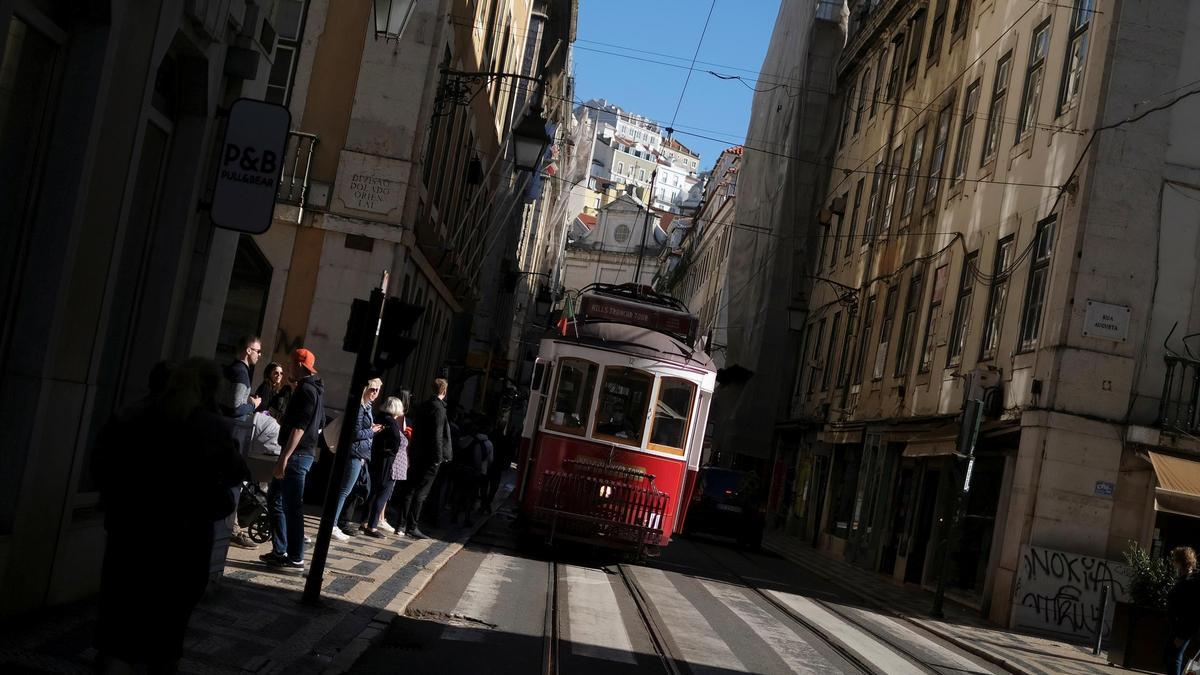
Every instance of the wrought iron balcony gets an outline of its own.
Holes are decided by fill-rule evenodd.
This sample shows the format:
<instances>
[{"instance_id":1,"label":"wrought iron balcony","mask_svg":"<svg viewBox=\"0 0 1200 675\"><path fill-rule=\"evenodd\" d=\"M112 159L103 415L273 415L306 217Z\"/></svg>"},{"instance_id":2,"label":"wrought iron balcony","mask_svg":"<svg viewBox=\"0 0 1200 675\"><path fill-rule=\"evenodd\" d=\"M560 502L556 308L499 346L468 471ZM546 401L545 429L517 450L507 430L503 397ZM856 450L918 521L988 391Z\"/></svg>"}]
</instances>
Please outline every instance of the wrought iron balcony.
<instances>
[{"instance_id":1,"label":"wrought iron balcony","mask_svg":"<svg viewBox=\"0 0 1200 675\"><path fill-rule=\"evenodd\" d=\"M1200 361L1175 355L1165 355L1166 372L1159 410L1159 426L1164 429L1170 429L1193 434L1200 432Z\"/></svg>"},{"instance_id":2,"label":"wrought iron balcony","mask_svg":"<svg viewBox=\"0 0 1200 675\"><path fill-rule=\"evenodd\" d=\"M298 205L297 222L301 221L307 200L310 182L309 178L314 152L319 138L314 134L295 131L290 131L285 153L283 169L276 198L276 202Z\"/></svg>"}]
</instances>

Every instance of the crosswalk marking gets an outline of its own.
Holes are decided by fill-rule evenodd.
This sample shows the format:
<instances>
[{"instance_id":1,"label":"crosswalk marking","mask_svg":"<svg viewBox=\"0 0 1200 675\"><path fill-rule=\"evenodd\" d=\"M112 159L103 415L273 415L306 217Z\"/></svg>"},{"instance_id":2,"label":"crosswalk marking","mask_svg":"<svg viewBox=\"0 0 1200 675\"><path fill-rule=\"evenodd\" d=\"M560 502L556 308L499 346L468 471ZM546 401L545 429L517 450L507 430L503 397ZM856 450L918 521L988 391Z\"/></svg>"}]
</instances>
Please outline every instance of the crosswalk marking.
<instances>
[{"instance_id":1,"label":"crosswalk marking","mask_svg":"<svg viewBox=\"0 0 1200 675\"><path fill-rule=\"evenodd\" d=\"M636 665L632 643L621 614L620 608L608 574L603 571L566 565L561 567L562 577L566 584L568 627L572 653L578 656L596 658Z\"/></svg>"},{"instance_id":2,"label":"crosswalk marking","mask_svg":"<svg viewBox=\"0 0 1200 675\"><path fill-rule=\"evenodd\" d=\"M972 662L911 629L902 622L893 617L883 616L860 608L846 607L845 611L852 613L859 621L864 621L874 625L878 630L871 630L876 634L886 633L892 635L894 639L908 645L907 649L928 655L927 663L966 672L981 672L979 665Z\"/></svg>"},{"instance_id":3,"label":"crosswalk marking","mask_svg":"<svg viewBox=\"0 0 1200 675\"><path fill-rule=\"evenodd\" d=\"M837 668L808 643L803 641L796 633L745 595L741 589L714 581L701 581L706 590L745 623L776 653L794 673L821 673L838 672Z\"/></svg>"},{"instance_id":4,"label":"crosswalk marking","mask_svg":"<svg viewBox=\"0 0 1200 675\"><path fill-rule=\"evenodd\" d=\"M665 629L679 649L683 658L694 673L702 673L709 669L736 672L745 672L745 667L711 625L689 601L683 597L662 571L655 569L634 567L634 575L652 598L654 606L663 619Z\"/></svg>"},{"instance_id":5,"label":"crosswalk marking","mask_svg":"<svg viewBox=\"0 0 1200 675\"><path fill-rule=\"evenodd\" d=\"M918 675L924 672L910 661L869 634L843 618L839 617L805 597L788 593L769 590L766 593L777 600L801 618L813 625L823 633L838 638L852 650L862 660L873 664L891 675Z\"/></svg>"},{"instance_id":6,"label":"crosswalk marking","mask_svg":"<svg viewBox=\"0 0 1200 675\"><path fill-rule=\"evenodd\" d=\"M489 620L492 611L497 607L501 592L506 584L513 581L520 570L521 560L506 555L488 552L456 605L453 613L457 616L495 623ZM448 626L443 633L443 639L472 642L482 642L486 633L476 628L456 626Z\"/></svg>"}]
</instances>

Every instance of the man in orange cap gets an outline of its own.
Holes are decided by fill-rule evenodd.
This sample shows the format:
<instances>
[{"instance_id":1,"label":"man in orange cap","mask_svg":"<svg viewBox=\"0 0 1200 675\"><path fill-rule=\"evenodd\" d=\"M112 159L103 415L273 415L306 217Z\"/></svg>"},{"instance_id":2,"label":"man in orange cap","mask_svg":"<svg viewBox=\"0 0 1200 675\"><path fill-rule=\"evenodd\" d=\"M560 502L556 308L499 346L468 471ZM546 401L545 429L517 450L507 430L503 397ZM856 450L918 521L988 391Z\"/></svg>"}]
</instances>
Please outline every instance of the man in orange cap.
<instances>
[{"instance_id":1,"label":"man in orange cap","mask_svg":"<svg viewBox=\"0 0 1200 675\"><path fill-rule=\"evenodd\" d=\"M281 423L280 439L284 442L268 492L268 498L272 520L273 551L259 556L268 566L302 570L304 566L304 538L303 497L306 477L319 452L318 441L325 418L323 399L323 385L317 375L315 354L306 349L300 348L293 351L290 360L290 375L297 384Z\"/></svg>"}]
</instances>

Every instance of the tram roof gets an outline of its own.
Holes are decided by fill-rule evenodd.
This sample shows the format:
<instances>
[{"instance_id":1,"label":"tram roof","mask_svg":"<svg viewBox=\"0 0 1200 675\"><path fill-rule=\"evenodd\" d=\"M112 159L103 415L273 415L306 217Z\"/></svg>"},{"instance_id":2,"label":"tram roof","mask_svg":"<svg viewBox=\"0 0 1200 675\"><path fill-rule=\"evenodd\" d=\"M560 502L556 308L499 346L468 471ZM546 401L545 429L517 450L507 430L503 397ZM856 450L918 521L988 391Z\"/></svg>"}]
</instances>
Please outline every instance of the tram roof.
<instances>
[{"instance_id":1,"label":"tram roof","mask_svg":"<svg viewBox=\"0 0 1200 675\"><path fill-rule=\"evenodd\" d=\"M702 350L694 349L678 339L664 333L622 323L589 321L570 324L566 337L554 329L549 330L545 337L557 341L617 350L638 356L661 360L685 366L698 368L709 371L716 371L715 366L710 356Z\"/></svg>"}]
</instances>

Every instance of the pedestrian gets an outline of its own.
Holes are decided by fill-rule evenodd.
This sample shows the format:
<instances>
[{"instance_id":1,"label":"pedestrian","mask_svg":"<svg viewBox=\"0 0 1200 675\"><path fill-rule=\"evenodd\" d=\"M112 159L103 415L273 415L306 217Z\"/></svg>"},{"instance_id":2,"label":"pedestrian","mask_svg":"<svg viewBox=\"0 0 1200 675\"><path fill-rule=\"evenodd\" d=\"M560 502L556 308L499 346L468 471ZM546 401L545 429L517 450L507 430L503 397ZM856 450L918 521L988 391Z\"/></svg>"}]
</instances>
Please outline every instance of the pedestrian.
<instances>
[{"instance_id":1,"label":"pedestrian","mask_svg":"<svg viewBox=\"0 0 1200 675\"><path fill-rule=\"evenodd\" d=\"M473 525L472 513L477 498L482 499L486 494L487 477L494 453L493 446L489 438L483 431L485 424L478 417L464 421L459 441L454 453L455 481L451 525L457 524L460 513L464 515L464 525L469 527Z\"/></svg>"},{"instance_id":2,"label":"pedestrian","mask_svg":"<svg viewBox=\"0 0 1200 675\"><path fill-rule=\"evenodd\" d=\"M270 362L264 371L263 380L254 394L260 398L257 411L267 414L277 420L282 420L287 404L293 390L286 380L283 366L276 362Z\"/></svg>"},{"instance_id":3,"label":"pedestrian","mask_svg":"<svg viewBox=\"0 0 1200 675\"><path fill-rule=\"evenodd\" d=\"M423 507L442 463L452 458L451 434L444 400L448 392L448 382L438 377L433 384L433 396L416 410L412 441L409 446L409 472L400 506L400 525L404 527L406 536L416 539L427 538L419 529L418 522Z\"/></svg>"},{"instance_id":4,"label":"pedestrian","mask_svg":"<svg viewBox=\"0 0 1200 675\"><path fill-rule=\"evenodd\" d=\"M381 431L375 434L373 441L372 456L377 463L376 478L368 511L368 521L362 528L369 537L384 538L384 533L393 534L397 531L386 520L386 508L397 484L406 481L408 465L408 440L404 433L405 423L405 410L400 398L388 397L381 408Z\"/></svg>"},{"instance_id":5,"label":"pedestrian","mask_svg":"<svg viewBox=\"0 0 1200 675\"><path fill-rule=\"evenodd\" d=\"M303 499L306 477L318 453L318 440L325 418L323 396L323 384L317 376L315 355L307 349L299 348L292 352L289 364L290 375L297 383L281 424L282 449L273 471L273 479L267 492L272 519L273 550L259 557L268 566L301 570L304 566L304 534Z\"/></svg>"},{"instance_id":6,"label":"pedestrian","mask_svg":"<svg viewBox=\"0 0 1200 675\"><path fill-rule=\"evenodd\" d=\"M232 417L240 419L253 414L262 402L261 396L252 394L252 372L261 354L261 340L256 336L244 336L238 340L235 358L224 370L224 376L228 386L226 405L228 414Z\"/></svg>"},{"instance_id":7,"label":"pedestrian","mask_svg":"<svg viewBox=\"0 0 1200 675\"><path fill-rule=\"evenodd\" d=\"M243 456L251 448L256 432L256 410L262 402L261 397L252 394L252 372L262 352L260 337L247 334L238 340L234 360L223 369L225 383L224 400L224 411L235 420L233 435ZM234 512L229 518L227 525L231 530L230 543L241 548L252 549L257 547ZM242 485L234 488L234 499L240 501Z\"/></svg>"},{"instance_id":8,"label":"pedestrian","mask_svg":"<svg viewBox=\"0 0 1200 675\"><path fill-rule=\"evenodd\" d=\"M1193 547L1175 547L1171 552L1171 558L1178 575L1177 581L1168 594L1167 605L1167 616L1171 633L1166 649L1166 663L1168 675L1183 675L1183 669L1187 659L1189 646L1194 643L1200 630L1200 576L1197 572L1197 556Z\"/></svg>"},{"instance_id":9,"label":"pedestrian","mask_svg":"<svg viewBox=\"0 0 1200 675\"><path fill-rule=\"evenodd\" d=\"M492 430L490 438L493 448L494 456L488 467L485 491L482 502L482 508L485 513L491 513L503 476L503 472L510 467L512 459L512 450L511 435L506 433L504 427L498 426Z\"/></svg>"},{"instance_id":10,"label":"pedestrian","mask_svg":"<svg viewBox=\"0 0 1200 675\"><path fill-rule=\"evenodd\" d=\"M168 373L157 365L151 377L158 380L151 395L112 416L97 438L93 468L100 494L106 534L96 632L99 672L176 672L189 619L207 586L214 543L214 524L234 511L233 487L240 483L247 471L234 439L232 420L224 415L217 398L222 386L222 371L214 361L193 357ZM146 532L168 533L170 542L169 564L147 564ZM146 508L145 486L169 484L171 508Z\"/></svg>"},{"instance_id":11,"label":"pedestrian","mask_svg":"<svg viewBox=\"0 0 1200 675\"><path fill-rule=\"evenodd\" d=\"M351 529L348 523L351 513L347 513L346 521L340 519L348 497L358 484L363 483L370 485L370 479L368 466L371 459L372 439L384 426L375 423L372 412L372 406L379 394L382 384L380 378L369 379L360 398L360 404L356 412L354 437L342 477L335 509L334 527L332 531L333 538L340 541L347 541L350 537L346 530Z\"/></svg>"}]
</instances>

